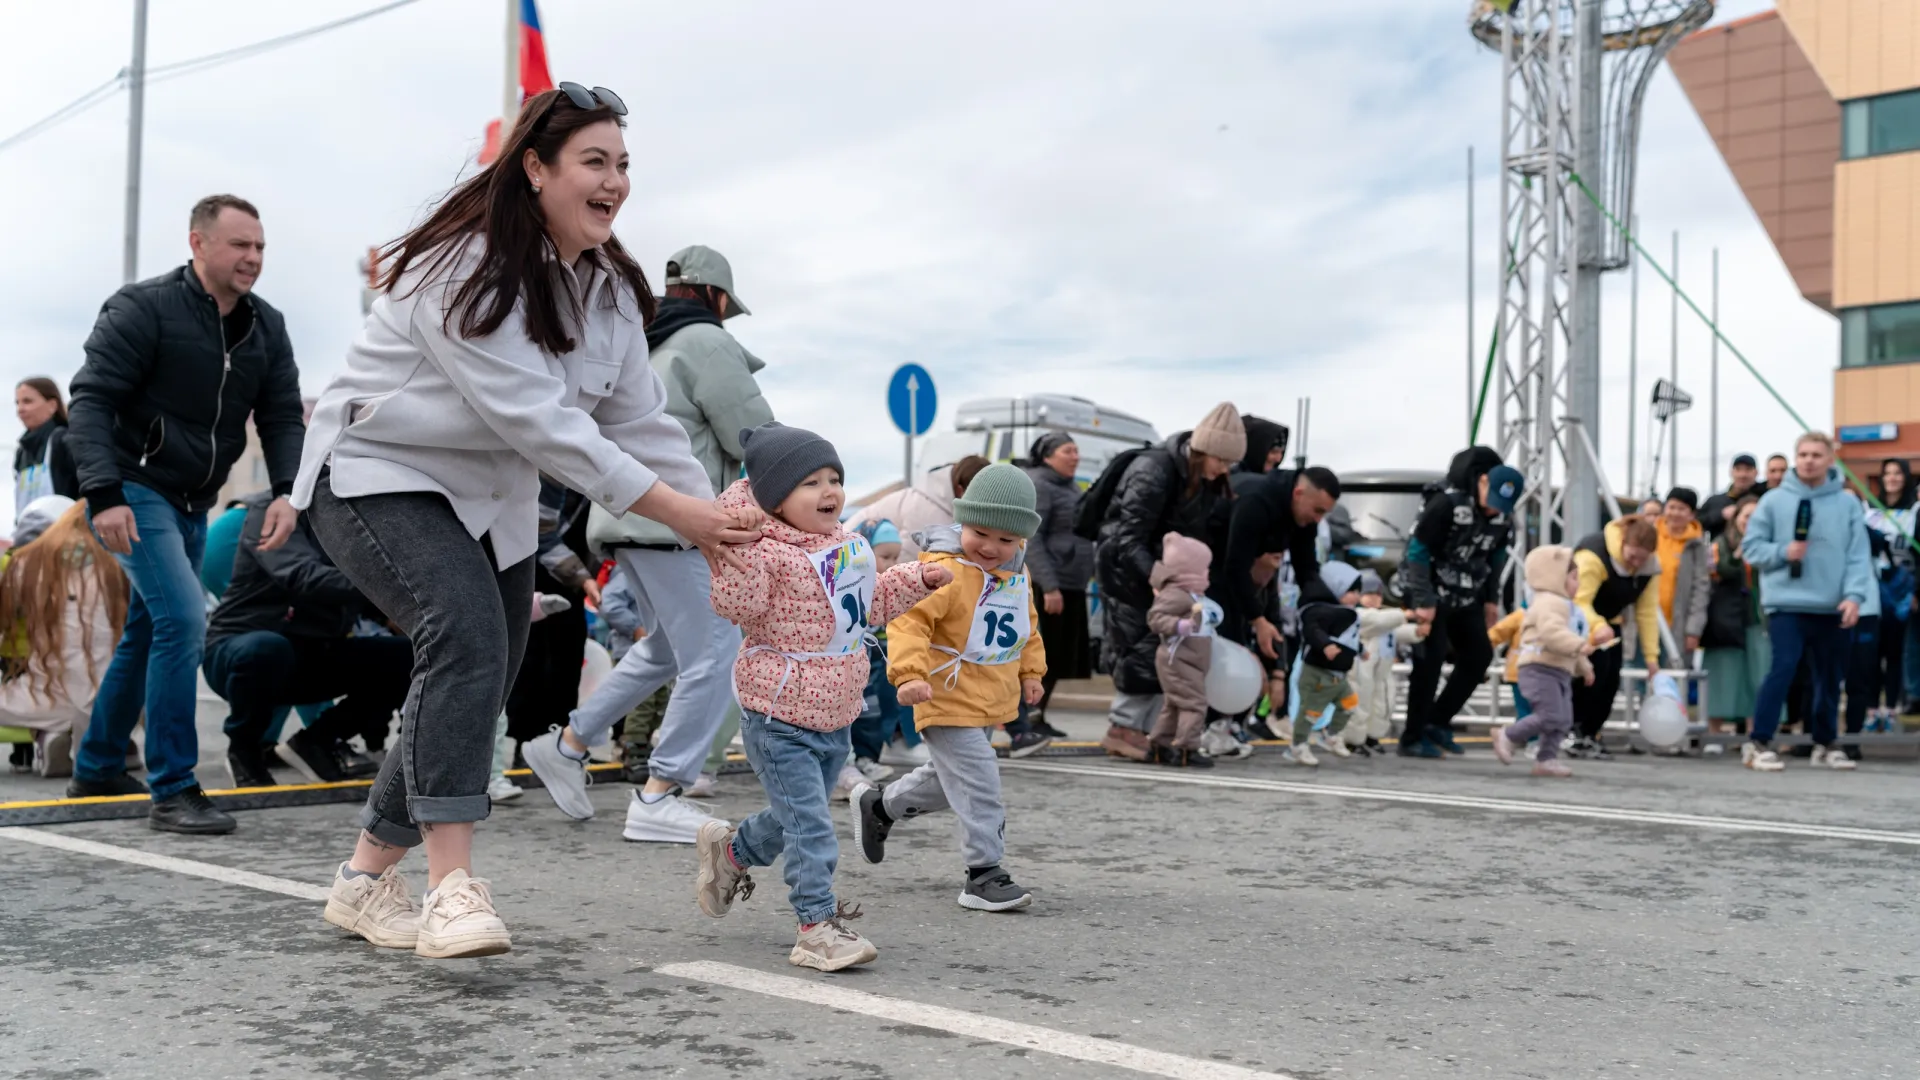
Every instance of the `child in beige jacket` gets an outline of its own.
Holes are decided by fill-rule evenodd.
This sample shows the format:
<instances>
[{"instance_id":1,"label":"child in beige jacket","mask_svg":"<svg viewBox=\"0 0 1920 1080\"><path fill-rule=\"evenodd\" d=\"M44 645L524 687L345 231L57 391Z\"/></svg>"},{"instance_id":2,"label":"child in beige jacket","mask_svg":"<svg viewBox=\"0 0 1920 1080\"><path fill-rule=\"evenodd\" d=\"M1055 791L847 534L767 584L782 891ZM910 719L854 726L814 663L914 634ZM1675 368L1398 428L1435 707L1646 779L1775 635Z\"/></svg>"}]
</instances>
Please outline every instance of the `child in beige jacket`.
<instances>
[{"instance_id":1,"label":"child in beige jacket","mask_svg":"<svg viewBox=\"0 0 1920 1080\"><path fill-rule=\"evenodd\" d=\"M1532 774L1560 778L1571 776L1571 769L1558 758L1560 742L1572 729L1572 678L1577 673L1590 684L1594 679L1587 620L1572 600L1580 583L1570 547L1548 544L1529 553L1525 563L1526 581L1533 594L1522 623L1518 653L1519 690L1534 710L1528 717L1509 727L1494 731L1494 752L1503 765L1511 762L1515 746L1538 735L1541 743Z\"/></svg>"}]
</instances>

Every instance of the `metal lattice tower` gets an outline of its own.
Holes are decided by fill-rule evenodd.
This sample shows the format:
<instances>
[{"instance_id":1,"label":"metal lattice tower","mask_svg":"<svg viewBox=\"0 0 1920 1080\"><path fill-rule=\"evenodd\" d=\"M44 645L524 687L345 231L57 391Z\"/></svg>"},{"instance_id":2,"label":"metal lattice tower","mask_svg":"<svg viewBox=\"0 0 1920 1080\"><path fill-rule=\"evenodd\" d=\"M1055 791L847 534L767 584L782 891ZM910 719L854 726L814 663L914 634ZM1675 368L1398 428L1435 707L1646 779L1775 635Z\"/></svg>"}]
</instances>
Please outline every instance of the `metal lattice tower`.
<instances>
[{"instance_id":1,"label":"metal lattice tower","mask_svg":"<svg viewBox=\"0 0 1920 1080\"><path fill-rule=\"evenodd\" d=\"M1575 183L1576 173L1619 221L1632 221L1640 111L1651 73L1674 44L1712 18L1715 0L1477 0L1470 18L1471 33L1503 58L1501 252L1504 270L1497 318L1496 443L1504 458L1528 477L1513 567L1523 562L1526 549L1557 535L1569 544L1598 529L1609 488L1598 462L1600 274L1627 265L1629 246Z\"/></svg>"}]
</instances>

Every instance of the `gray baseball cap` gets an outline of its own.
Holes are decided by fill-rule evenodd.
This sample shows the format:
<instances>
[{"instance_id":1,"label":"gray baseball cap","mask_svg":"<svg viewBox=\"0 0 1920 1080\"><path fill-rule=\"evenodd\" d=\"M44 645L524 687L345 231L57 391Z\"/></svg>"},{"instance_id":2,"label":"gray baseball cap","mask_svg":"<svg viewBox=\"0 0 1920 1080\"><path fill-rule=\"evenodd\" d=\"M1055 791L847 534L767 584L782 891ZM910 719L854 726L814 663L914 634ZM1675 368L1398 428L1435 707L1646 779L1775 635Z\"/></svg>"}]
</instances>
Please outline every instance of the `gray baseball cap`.
<instances>
[{"instance_id":1,"label":"gray baseball cap","mask_svg":"<svg viewBox=\"0 0 1920 1080\"><path fill-rule=\"evenodd\" d=\"M723 289L730 296L733 313L751 314L750 310L740 299L735 289L730 264L726 258L711 248L701 245L695 245L680 250L669 259L665 284L670 285L710 285Z\"/></svg>"}]
</instances>

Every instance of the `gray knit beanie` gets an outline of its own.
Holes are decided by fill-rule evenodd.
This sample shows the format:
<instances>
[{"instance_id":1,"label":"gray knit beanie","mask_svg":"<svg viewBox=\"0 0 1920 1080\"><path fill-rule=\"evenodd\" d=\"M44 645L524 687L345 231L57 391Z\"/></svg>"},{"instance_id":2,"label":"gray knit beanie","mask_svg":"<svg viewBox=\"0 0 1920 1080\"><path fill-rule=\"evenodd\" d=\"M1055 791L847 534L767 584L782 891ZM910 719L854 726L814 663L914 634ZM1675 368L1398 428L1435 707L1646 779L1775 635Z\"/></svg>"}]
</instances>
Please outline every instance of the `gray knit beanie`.
<instances>
[{"instance_id":1,"label":"gray knit beanie","mask_svg":"<svg viewBox=\"0 0 1920 1080\"><path fill-rule=\"evenodd\" d=\"M749 486L757 504L764 510L773 512L811 473L830 466L844 478L844 469L833 445L815 433L770 421L753 429L743 429L740 434Z\"/></svg>"},{"instance_id":2,"label":"gray knit beanie","mask_svg":"<svg viewBox=\"0 0 1920 1080\"><path fill-rule=\"evenodd\" d=\"M1364 569L1360 571L1359 588L1362 595L1384 595L1384 583L1380 575L1372 569Z\"/></svg>"},{"instance_id":3,"label":"gray knit beanie","mask_svg":"<svg viewBox=\"0 0 1920 1080\"><path fill-rule=\"evenodd\" d=\"M966 494L956 499L953 505L955 519L959 524L1006 533L1023 538L1031 538L1040 526L1040 518L1036 510L1036 491L1032 481L1025 471L1010 464L1002 463L989 466L978 473L969 484Z\"/></svg>"}]
</instances>

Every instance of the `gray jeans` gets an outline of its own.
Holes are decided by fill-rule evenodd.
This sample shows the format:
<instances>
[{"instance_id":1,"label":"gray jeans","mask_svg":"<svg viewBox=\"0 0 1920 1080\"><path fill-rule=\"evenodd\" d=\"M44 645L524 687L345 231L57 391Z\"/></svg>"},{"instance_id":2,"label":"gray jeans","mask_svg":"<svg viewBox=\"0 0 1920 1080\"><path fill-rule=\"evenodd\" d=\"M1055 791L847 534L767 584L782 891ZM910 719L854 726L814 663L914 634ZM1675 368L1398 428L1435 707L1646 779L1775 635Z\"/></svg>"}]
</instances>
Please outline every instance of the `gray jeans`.
<instances>
[{"instance_id":1,"label":"gray jeans","mask_svg":"<svg viewBox=\"0 0 1920 1080\"><path fill-rule=\"evenodd\" d=\"M674 686L648 766L652 778L684 785L695 782L734 700L732 673L742 639L740 630L711 610L711 571L700 551L621 548L614 555L632 585L645 636L630 649L589 698L573 712L569 726L585 745L598 744L617 721L671 680Z\"/></svg>"},{"instance_id":2,"label":"gray jeans","mask_svg":"<svg viewBox=\"0 0 1920 1080\"><path fill-rule=\"evenodd\" d=\"M951 808L956 813L966 866L971 870L1000 865L1004 854L1005 811L1002 798L999 765L990 740L990 728L932 726L920 732L930 752L930 762L884 788L883 799L888 815L899 821Z\"/></svg>"},{"instance_id":3,"label":"gray jeans","mask_svg":"<svg viewBox=\"0 0 1920 1080\"><path fill-rule=\"evenodd\" d=\"M495 742L495 726L527 645L533 591L534 559L496 571L490 544L473 538L438 493L405 493L339 498L324 475L316 489L310 519L327 553L358 589L411 640L414 659L411 687L402 707L400 737L387 755L359 819L364 830L382 842L408 847L420 844L420 824L479 821L489 815L487 790Z\"/></svg>"}]
</instances>

